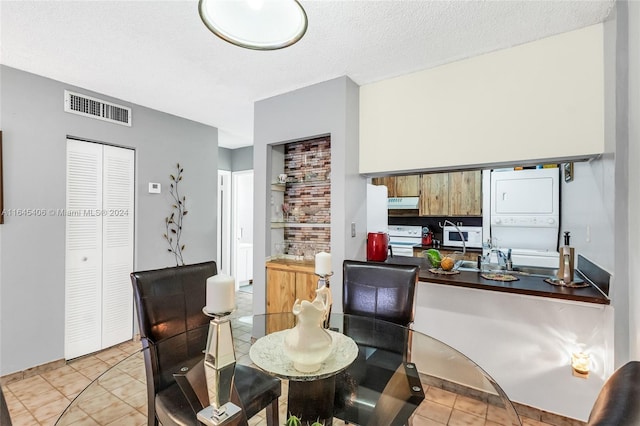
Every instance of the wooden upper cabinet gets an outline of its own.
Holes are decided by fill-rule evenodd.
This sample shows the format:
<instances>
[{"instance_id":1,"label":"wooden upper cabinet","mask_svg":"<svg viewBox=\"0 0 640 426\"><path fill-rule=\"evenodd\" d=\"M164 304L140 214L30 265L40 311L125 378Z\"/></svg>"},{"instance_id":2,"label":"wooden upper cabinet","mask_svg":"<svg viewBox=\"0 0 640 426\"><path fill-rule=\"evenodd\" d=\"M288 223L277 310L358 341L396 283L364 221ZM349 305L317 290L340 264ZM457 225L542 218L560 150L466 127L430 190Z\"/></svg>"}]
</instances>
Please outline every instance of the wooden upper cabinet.
<instances>
[{"instance_id":1,"label":"wooden upper cabinet","mask_svg":"<svg viewBox=\"0 0 640 426\"><path fill-rule=\"evenodd\" d=\"M372 178L372 184L388 186L389 197L401 197L420 196L419 216L482 216L482 171L461 171L463 172L435 173L419 175L391 176Z\"/></svg>"},{"instance_id":2,"label":"wooden upper cabinet","mask_svg":"<svg viewBox=\"0 0 640 426\"><path fill-rule=\"evenodd\" d=\"M377 185L385 185L388 189L388 197L402 197L419 196L421 187L420 183L421 177L420 175L407 175L405 176L389 176L374 178L372 178L372 184Z\"/></svg>"},{"instance_id":3,"label":"wooden upper cabinet","mask_svg":"<svg viewBox=\"0 0 640 426\"><path fill-rule=\"evenodd\" d=\"M482 195L481 191L482 181L481 171L464 171L462 172L455 172L449 173L449 215L454 216L478 216L482 214Z\"/></svg>"},{"instance_id":4,"label":"wooden upper cabinet","mask_svg":"<svg viewBox=\"0 0 640 426\"><path fill-rule=\"evenodd\" d=\"M447 216L449 213L449 197L448 195L449 189L448 173L435 173L422 175L422 193L420 201L420 216Z\"/></svg>"},{"instance_id":5,"label":"wooden upper cabinet","mask_svg":"<svg viewBox=\"0 0 640 426\"><path fill-rule=\"evenodd\" d=\"M412 196L414 197L420 195L420 175L409 175L405 176L397 176L395 184L395 197L408 197Z\"/></svg>"},{"instance_id":6,"label":"wooden upper cabinet","mask_svg":"<svg viewBox=\"0 0 640 426\"><path fill-rule=\"evenodd\" d=\"M463 172L439 173L422 175L422 188L420 210L420 216L482 216L482 195L481 191L482 179L481 171L465 171Z\"/></svg>"}]
</instances>

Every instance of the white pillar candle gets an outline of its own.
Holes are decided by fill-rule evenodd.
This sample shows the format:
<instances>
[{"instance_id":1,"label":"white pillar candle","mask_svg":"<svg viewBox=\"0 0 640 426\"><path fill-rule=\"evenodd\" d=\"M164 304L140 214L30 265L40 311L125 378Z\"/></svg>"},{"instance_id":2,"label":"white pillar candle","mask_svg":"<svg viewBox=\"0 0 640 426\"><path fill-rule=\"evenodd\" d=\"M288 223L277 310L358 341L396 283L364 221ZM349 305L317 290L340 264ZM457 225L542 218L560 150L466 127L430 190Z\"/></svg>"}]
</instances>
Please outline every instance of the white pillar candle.
<instances>
[{"instance_id":1,"label":"white pillar candle","mask_svg":"<svg viewBox=\"0 0 640 426\"><path fill-rule=\"evenodd\" d=\"M235 281L233 277L223 274L219 274L208 278L206 282L206 304L205 309L208 313L215 314L227 313L233 311L235 308Z\"/></svg>"},{"instance_id":2,"label":"white pillar candle","mask_svg":"<svg viewBox=\"0 0 640 426\"><path fill-rule=\"evenodd\" d=\"M332 270L331 265L331 255L325 252L321 252L315 255L315 273L319 275L327 275L331 274Z\"/></svg>"}]
</instances>

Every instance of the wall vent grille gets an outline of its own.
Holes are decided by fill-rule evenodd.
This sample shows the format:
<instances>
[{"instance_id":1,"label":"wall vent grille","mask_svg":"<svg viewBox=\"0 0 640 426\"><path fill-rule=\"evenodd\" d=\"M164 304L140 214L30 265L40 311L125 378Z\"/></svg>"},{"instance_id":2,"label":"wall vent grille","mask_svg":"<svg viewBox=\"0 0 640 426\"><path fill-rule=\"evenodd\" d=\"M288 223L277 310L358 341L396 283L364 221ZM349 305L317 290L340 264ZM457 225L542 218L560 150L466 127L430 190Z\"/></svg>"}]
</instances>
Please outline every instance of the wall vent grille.
<instances>
[{"instance_id":1,"label":"wall vent grille","mask_svg":"<svg viewBox=\"0 0 640 426\"><path fill-rule=\"evenodd\" d=\"M99 99L65 90L64 95L64 110L67 112L98 119L122 125L131 126L131 109L123 106L108 102Z\"/></svg>"}]
</instances>

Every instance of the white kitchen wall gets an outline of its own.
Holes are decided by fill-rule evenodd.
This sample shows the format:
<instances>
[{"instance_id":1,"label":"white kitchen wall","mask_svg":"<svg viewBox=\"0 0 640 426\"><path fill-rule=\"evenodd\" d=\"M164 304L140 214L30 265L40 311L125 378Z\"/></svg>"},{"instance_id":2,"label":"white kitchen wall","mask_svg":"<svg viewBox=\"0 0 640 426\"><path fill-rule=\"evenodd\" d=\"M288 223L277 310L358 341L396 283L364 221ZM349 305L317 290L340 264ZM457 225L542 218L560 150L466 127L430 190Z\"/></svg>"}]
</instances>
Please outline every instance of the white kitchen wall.
<instances>
[{"instance_id":1,"label":"white kitchen wall","mask_svg":"<svg viewBox=\"0 0 640 426\"><path fill-rule=\"evenodd\" d=\"M491 375L513 401L564 416L586 421L593 403L605 380L613 372L613 310L611 306L497 292L435 284L420 283L417 292L414 328L446 343L465 354ZM576 349L590 353L592 369L587 379L573 377L570 365L570 356Z\"/></svg>"},{"instance_id":2,"label":"white kitchen wall","mask_svg":"<svg viewBox=\"0 0 640 426\"><path fill-rule=\"evenodd\" d=\"M609 200L613 195L613 171L614 165L612 161L600 158L589 162L580 162L574 163L574 180L566 183L561 177L561 242L565 231L569 231L571 236L571 244L576 250L576 255L581 254L608 272L613 273L614 269L614 203Z\"/></svg>"},{"instance_id":3,"label":"white kitchen wall","mask_svg":"<svg viewBox=\"0 0 640 426\"><path fill-rule=\"evenodd\" d=\"M360 96L360 172L366 174L419 170L537 162L550 162L542 160L592 155L604 152L604 104L603 25L593 26L463 60L423 71L362 86Z\"/></svg>"}]
</instances>

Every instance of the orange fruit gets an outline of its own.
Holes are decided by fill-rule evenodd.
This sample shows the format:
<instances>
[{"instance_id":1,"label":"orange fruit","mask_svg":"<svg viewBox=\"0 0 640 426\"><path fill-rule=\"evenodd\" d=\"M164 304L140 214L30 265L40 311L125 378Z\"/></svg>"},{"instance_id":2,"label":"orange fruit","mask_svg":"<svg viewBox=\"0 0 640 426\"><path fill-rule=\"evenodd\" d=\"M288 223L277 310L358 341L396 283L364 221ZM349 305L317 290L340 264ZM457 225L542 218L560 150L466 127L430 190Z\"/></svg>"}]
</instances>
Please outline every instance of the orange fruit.
<instances>
[{"instance_id":1,"label":"orange fruit","mask_svg":"<svg viewBox=\"0 0 640 426\"><path fill-rule=\"evenodd\" d=\"M454 266L454 262L452 258L448 257L443 257L441 261L441 268L446 271L448 271L452 270Z\"/></svg>"}]
</instances>

